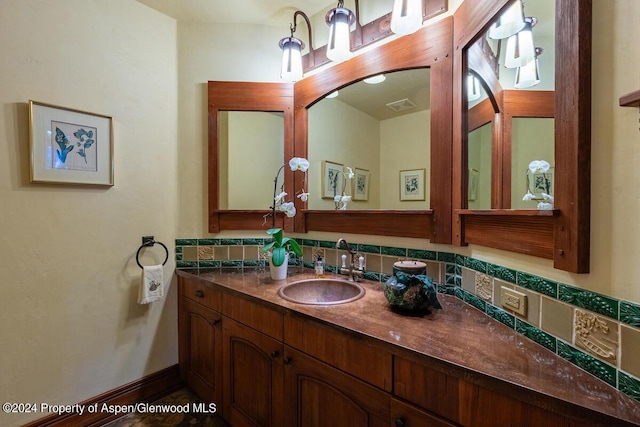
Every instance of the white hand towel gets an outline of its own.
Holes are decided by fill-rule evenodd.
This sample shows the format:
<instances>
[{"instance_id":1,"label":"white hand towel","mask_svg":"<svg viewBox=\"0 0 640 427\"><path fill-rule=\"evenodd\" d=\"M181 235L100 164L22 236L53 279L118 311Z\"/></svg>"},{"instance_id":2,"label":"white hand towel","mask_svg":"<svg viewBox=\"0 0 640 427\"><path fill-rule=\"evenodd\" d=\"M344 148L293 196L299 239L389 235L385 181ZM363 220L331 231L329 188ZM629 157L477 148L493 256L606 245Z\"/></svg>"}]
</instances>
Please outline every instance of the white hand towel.
<instances>
[{"instance_id":1,"label":"white hand towel","mask_svg":"<svg viewBox=\"0 0 640 427\"><path fill-rule=\"evenodd\" d=\"M156 265L152 266L144 266L143 269L141 282L138 295L138 304L147 304L162 299L164 294L163 275L163 265Z\"/></svg>"}]
</instances>

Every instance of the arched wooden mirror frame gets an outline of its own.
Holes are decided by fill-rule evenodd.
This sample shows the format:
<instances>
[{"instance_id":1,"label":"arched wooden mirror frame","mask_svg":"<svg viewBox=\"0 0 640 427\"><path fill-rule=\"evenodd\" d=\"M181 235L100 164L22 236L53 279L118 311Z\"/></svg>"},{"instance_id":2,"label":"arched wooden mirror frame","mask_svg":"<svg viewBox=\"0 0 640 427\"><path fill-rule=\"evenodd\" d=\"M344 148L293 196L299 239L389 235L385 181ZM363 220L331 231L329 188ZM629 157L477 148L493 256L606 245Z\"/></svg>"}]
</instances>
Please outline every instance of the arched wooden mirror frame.
<instances>
[{"instance_id":1,"label":"arched wooden mirror frame","mask_svg":"<svg viewBox=\"0 0 640 427\"><path fill-rule=\"evenodd\" d=\"M555 117L555 209L551 211L494 209L480 211L464 209L467 192L467 174L466 137L468 128L464 80L468 64L464 53L511 0L465 0L454 14L454 82L453 215L453 242L458 245L475 244L552 259L555 268L577 273L589 272L590 226L591 82L591 32L592 10L591 0L556 0L556 60L554 113Z\"/></svg>"},{"instance_id":2,"label":"arched wooden mirror frame","mask_svg":"<svg viewBox=\"0 0 640 427\"><path fill-rule=\"evenodd\" d=\"M380 73L414 68L431 67L431 162L430 166L431 210L352 210L342 211L320 210L306 210L306 206L300 200L296 200L298 210L303 212L302 220L295 219L295 232L320 231L397 236L429 239L432 243L451 243L451 170L453 91L452 84L453 63L451 45L453 31L452 18L448 17L424 27L412 35L401 37L295 83L294 88L295 156L307 158L308 108L326 95L355 81ZM301 177L294 176L295 188L301 188Z\"/></svg>"}]
</instances>

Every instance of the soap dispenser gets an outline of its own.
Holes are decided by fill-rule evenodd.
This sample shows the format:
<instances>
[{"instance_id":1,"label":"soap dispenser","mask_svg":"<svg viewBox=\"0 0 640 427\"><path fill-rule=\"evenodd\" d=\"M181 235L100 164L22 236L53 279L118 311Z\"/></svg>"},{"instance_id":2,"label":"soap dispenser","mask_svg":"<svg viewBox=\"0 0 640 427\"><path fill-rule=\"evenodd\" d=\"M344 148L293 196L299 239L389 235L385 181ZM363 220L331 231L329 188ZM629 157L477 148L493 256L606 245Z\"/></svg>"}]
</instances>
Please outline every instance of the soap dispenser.
<instances>
[{"instance_id":1,"label":"soap dispenser","mask_svg":"<svg viewBox=\"0 0 640 427\"><path fill-rule=\"evenodd\" d=\"M315 264L315 277L320 277L324 276L324 265L322 257L318 254Z\"/></svg>"}]
</instances>

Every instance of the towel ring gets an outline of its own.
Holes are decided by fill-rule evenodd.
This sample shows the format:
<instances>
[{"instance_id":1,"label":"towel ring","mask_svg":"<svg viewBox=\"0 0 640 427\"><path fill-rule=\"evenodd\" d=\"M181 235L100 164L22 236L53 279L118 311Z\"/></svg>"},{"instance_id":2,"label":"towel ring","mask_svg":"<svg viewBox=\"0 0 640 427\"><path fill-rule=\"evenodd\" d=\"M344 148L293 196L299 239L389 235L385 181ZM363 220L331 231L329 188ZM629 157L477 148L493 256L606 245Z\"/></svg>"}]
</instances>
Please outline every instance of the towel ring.
<instances>
[{"instance_id":1,"label":"towel ring","mask_svg":"<svg viewBox=\"0 0 640 427\"><path fill-rule=\"evenodd\" d=\"M154 246L156 243L162 246L166 252L166 256L164 262L161 264L164 266L168 260L169 256L169 252L167 247L161 242L152 240L148 242L141 245L137 251L136 256L136 261L138 265L142 270L143 267L139 261L139 257L141 250L145 247Z\"/></svg>"}]
</instances>

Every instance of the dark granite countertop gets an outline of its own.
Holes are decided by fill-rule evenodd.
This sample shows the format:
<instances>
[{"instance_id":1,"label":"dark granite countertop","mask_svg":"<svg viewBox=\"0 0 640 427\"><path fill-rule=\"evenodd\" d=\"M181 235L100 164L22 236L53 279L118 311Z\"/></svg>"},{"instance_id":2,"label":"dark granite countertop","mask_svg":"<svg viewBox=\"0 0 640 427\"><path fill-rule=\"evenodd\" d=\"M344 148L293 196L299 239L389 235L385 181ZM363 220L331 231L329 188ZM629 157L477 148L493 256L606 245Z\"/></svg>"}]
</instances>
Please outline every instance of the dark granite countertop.
<instances>
[{"instance_id":1,"label":"dark granite countertop","mask_svg":"<svg viewBox=\"0 0 640 427\"><path fill-rule=\"evenodd\" d=\"M438 294L443 309L421 317L402 316L391 310L383 294L381 284L364 280L360 284L367 290L364 297L347 305L319 306L291 303L279 297L276 292L284 284L313 277L313 272L307 269L290 268L287 281L271 281L268 269L222 270L177 270L176 274L189 278L199 278L214 285L261 300L274 308L289 310L363 335L434 361L453 370L468 380L499 390L558 412L577 415L594 421L594 425L640 425L640 403L515 331L452 296ZM326 277L345 277L327 274Z\"/></svg>"}]
</instances>

